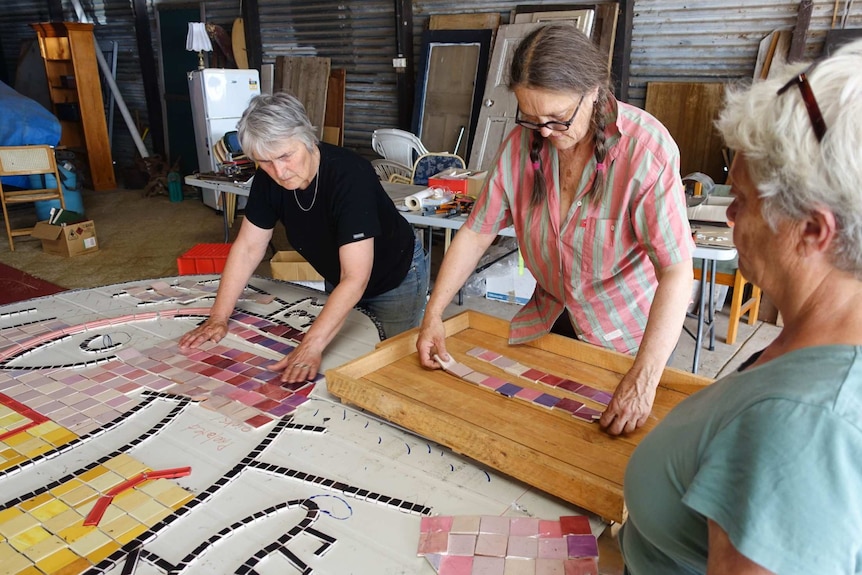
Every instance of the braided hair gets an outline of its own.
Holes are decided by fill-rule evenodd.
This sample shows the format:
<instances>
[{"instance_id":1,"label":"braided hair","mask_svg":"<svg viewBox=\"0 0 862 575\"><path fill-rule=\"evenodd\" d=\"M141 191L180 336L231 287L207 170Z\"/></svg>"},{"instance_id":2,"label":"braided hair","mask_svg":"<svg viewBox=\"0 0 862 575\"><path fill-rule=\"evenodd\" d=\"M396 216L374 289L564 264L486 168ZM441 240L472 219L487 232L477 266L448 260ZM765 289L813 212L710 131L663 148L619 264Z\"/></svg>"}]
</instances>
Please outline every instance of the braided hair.
<instances>
[{"instance_id":1,"label":"braided hair","mask_svg":"<svg viewBox=\"0 0 862 575\"><path fill-rule=\"evenodd\" d=\"M590 125L594 141L595 156L598 167L592 188L587 195L598 203L605 185L605 159L608 151L605 139L605 111L611 96L606 58L588 37L573 27L558 25L548 25L536 29L523 39L515 51L511 62L508 87L511 91L520 88L587 94L598 87L598 95L594 104ZM545 139L537 129L531 136L530 159L535 175L530 205L538 205L546 200L547 190L540 153L545 143Z\"/></svg>"}]
</instances>

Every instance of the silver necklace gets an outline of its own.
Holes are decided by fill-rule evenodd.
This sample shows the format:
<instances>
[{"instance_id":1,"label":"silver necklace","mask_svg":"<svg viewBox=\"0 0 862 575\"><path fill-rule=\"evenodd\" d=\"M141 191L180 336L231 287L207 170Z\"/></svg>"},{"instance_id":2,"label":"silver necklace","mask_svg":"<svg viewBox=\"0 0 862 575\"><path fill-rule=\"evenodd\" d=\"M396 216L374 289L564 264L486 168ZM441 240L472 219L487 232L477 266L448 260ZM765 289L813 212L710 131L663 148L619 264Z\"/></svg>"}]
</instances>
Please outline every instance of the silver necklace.
<instances>
[{"instance_id":1,"label":"silver necklace","mask_svg":"<svg viewBox=\"0 0 862 575\"><path fill-rule=\"evenodd\" d=\"M318 190L319 182L319 167L315 177L315 188L311 204L307 209L299 201L297 193L297 189L293 189L295 200L299 208L304 212L309 212L313 207L315 203Z\"/></svg>"}]
</instances>

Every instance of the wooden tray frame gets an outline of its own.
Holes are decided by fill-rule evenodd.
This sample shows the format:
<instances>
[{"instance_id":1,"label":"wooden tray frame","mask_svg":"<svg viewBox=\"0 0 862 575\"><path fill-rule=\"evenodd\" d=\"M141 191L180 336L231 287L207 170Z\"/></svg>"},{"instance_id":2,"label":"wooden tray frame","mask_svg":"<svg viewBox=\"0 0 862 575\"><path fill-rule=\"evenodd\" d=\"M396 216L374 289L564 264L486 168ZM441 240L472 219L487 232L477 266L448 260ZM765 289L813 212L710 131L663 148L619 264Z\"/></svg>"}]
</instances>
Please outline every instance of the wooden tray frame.
<instances>
[{"instance_id":1,"label":"wooden tray frame","mask_svg":"<svg viewBox=\"0 0 862 575\"><path fill-rule=\"evenodd\" d=\"M653 412L644 428L624 437L611 437L595 423L586 423L562 412L497 394L438 370L426 370L419 365L416 345L417 329L380 343L375 351L325 373L328 390L335 396L526 483L612 521L624 522L623 478L627 461L640 440L668 411L688 395L711 383L711 379L670 368L665 369L656 396ZM465 355L474 346L492 350L532 367L611 392L633 361L632 357L556 335L548 335L527 344L512 346L507 344L508 321L467 310L445 322L448 352L458 361L478 371L521 385L582 400L577 396L514 376L487 362Z\"/></svg>"}]
</instances>

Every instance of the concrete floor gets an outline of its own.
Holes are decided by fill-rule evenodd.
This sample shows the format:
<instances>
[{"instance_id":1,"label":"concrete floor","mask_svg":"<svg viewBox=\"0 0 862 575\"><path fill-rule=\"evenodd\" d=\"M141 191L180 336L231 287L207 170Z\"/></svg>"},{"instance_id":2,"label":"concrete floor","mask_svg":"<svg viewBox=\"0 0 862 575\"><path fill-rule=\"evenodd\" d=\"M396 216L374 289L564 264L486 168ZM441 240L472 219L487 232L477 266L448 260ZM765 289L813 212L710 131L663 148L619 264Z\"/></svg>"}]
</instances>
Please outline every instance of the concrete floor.
<instances>
[{"instance_id":1,"label":"concrete floor","mask_svg":"<svg viewBox=\"0 0 862 575\"><path fill-rule=\"evenodd\" d=\"M87 216L95 221L100 248L98 252L69 259L44 253L38 240L18 238L14 252L9 251L7 243L0 243L0 261L37 277L70 289L94 287L116 283L178 275L176 258L197 244L223 242L222 216L203 204L193 189L186 191L185 201L172 203L165 194L144 198L139 190L117 190L109 192L83 191L83 199ZM736 369L748 356L766 346L781 331L774 325L758 321L753 326L741 322L736 343L730 346L725 343L728 321L727 306L716 315L715 350L702 349L699 370L700 375L716 378ZM469 309L509 319L521 308L517 305L489 300L482 296L467 293L461 306L453 302L446 308L446 318ZM623 568L613 529L606 529L600 540L601 559L600 570L601 575L621 575ZM683 331L671 363L672 367L690 371L695 347L693 338ZM29 225L35 221L35 210L28 205L15 210L10 219L14 224ZM276 251L289 248L282 228L276 228L272 246ZM436 242L431 267L436 270L442 254L441 242ZM269 253L257 269L256 274L269 277ZM237 233L241 219L237 219L231 230L232 238ZM696 329L696 320L688 319L686 324L692 332Z\"/></svg>"}]
</instances>

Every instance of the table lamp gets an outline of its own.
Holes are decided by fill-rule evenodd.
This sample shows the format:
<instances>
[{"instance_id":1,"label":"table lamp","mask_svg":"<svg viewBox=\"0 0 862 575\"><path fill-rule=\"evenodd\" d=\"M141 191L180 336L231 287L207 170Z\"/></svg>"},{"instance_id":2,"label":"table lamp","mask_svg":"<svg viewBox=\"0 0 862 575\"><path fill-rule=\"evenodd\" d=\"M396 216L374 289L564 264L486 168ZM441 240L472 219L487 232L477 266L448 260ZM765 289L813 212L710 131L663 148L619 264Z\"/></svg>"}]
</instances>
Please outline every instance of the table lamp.
<instances>
[{"instance_id":1,"label":"table lamp","mask_svg":"<svg viewBox=\"0 0 862 575\"><path fill-rule=\"evenodd\" d=\"M208 35L204 23L198 22L188 22L188 31L186 43L186 49L189 51L194 51L198 52L199 60L199 70L204 69L203 51L209 52L213 49Z\"/></svg>"}]
</instances>

